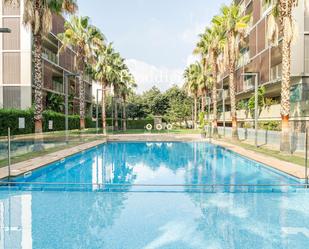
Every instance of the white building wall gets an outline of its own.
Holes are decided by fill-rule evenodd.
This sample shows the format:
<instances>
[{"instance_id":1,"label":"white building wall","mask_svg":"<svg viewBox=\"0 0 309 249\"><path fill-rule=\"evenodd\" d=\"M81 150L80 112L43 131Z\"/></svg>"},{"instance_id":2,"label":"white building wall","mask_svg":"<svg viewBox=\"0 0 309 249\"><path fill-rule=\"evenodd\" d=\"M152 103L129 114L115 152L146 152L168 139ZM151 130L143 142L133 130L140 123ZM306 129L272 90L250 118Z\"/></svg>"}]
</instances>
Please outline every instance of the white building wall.
<instances>
[{"instance_id":1,"label":"white building wall","mask_svg":"<svg viewBox=\"0 0 309 249\"><path fill-rule=\"evenodd\" d=\"M305 71L304 58L304 29L305 31L304 25L305 1L308 1L306 0L302 0L304 1L299 1L299 5L293 10L293 17L296 22L296 29L297 35L295 36L296 40L292 43L291 52L291 75L303 75Z\"/></svg>"},{"instance_id":2,"label":"white building wall","mask_svg":"<svg viewBox=\"0 0 309 249\"><path fill-rule=\"evenodd\" d=\"M20 42L20 46L18 50L4 50L3 45L3 36L11 34L0 34L0 108L3 108L4 97L4 87L20 87L20 100L19 104L21 109L26 109L31 107L32 99L31 89L32 79L32 45L31 33L30 29L24 26L22 20L22 15L24 7L24 1L22 0L20 2L20 11L19 15L4 15L3 8L3 0L0 0L0 26L3 27L3 18L19 18L20 26L20 32L19 36ZM5 82L3 81L5 73L4 70L4 53L19 53L20 67L19 72L20 78L20 82L8 83L4 84Z\"/></svg>"}]
</instances>

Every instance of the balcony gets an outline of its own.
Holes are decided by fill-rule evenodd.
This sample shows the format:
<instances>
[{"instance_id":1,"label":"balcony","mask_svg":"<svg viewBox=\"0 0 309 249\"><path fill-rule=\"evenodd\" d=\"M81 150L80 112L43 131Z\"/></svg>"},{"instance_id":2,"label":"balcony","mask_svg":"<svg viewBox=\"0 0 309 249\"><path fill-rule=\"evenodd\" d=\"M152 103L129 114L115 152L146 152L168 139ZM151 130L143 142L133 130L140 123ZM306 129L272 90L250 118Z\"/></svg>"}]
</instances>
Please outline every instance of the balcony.
<instances>
[{"instance_id":1,"label":"balcony","mask_svg":"<svg viewBox=\"0 0 309 249\"><path fill-rule=\"evenodd\" d=\"M229 98L230 94L228 89L225 89L224 91L224 95L225 99ZM223 93L221 90L218 94L218 101L222 101L223 99Z\"/></svg>"},{"instance_id":2,"label":"balcony","mask_svg":"<svg viewBox=\"0 0 309 249\"><path fill-rule=\"evenodd\" d=\"M63 83L58 80L53 79L52 84L52 89L57 92L62 93L64 92L64 87Z\"/></svg>"},{"instance_id":3,"label":"balcony","mask_svg":"<svg viewBox=\"0 0 309 249\"><path fill-rule=\"evenodd\" d=\"M275 66L271 67L271 79L269 80L273 81L277 81L281 79L282 77L282 65L281 63Z\"/></svg>"},{"instance_id":4,"label":"balcony","mask_svg":"<svg viewBox=\"0 0 309 249\"><path fill-rule=\"evenodd\" d=\"M48 60L56 64L58 64L59 61L58 58L57 54L46 48L43 48L42 56L43 58Z\"/></svg>"},{"instance_id":5,"label":"balcony","mask_svg":"<svg viewBox=\"0 0 309 249\"><path fill-rule=\"evenodd\" d=\"M254 87L255 82L254 81L254 77L247 77L246 79L246 76L243 84L243 91L248 91L254 89L255 85Z\"/></svg>"},{"instance_id":6,"label":"balcony","mask_svg":"<svg viewBox=\"0 0 309 249\"><path fill-rule=\"evenodd\" d=\"M241 67L249 63L250 61L250 54L249 49L244 49L243 52L241 52L237 65L239 67Z\"/></svg>"}]
</instances>

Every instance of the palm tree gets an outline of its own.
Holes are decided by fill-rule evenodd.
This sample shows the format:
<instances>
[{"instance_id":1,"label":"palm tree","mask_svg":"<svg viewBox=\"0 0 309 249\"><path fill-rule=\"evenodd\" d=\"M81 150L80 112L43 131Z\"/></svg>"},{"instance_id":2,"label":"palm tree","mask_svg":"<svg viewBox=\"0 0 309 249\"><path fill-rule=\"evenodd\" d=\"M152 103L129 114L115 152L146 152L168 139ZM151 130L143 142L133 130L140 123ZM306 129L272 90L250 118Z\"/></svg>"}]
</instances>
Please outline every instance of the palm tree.
<instances>
[{"instance_id":1,"label":"palm tree","mask_svg":"<svg viewBox=\"0 0 309 249\"><path fill-rule=\"evenodd\" d=\"M226 64L228 65L229 77L230 100L231 104L232 128L232 135L233 139L238 139L237 124L236 101L236 93L235 74L237 58L239 50L239 43L243 36L250 20L251 15L242 15L239 5L233 4L229 6L224 5L221 9L221 15L214 17L212 22L220 28L225 31L226 43L224 49L224 56Z\"/></svg>"},{"instance_id":2,"label":"palm tree","mask_svg":"<svg viewBox=\"0 0 309 249\"><path fill-rule=\"evenodd\" d=\"M102 122L103 134L106 134L106 126L107 128L106 121L106 89L111 86L111 82L115 73L114 74L113 61L115 53L111 43L107 46L102 46L95 52L96 54L96 62L93 66L94 78L101 83L102 87Z\"/></svg>"},{"instance_id":3,"label":"palm tree","mask_svg":"<svg viewBox=\"0 0 309 249\"><path fill-rule=\"evenodd\" d=\"M123 117L122 115L123 121L123 130L125 131L127 130L126 113L126 104L127 96L133 92L133 88L137 87L133 76L128 70L124 70L126 71L123 71L122 81L123 83L120 88L120 95L123 101Z\"/></svg>"},{"instance_id":4,"label":"palm tree","mask_svg":"<svg viewBox=\"0 0 309 249\"><path fill-rule=\"evenodd\" d=\"M80 128L83 129L85 128L85 93L84 80L86 65L89 63L93 63L94 57L94 50L102 44L102 40L104 40L104 37L99 30L95 27L89 24L89 17L81 17L73 16L70 20L65 22L65 32L58 35L63 45L60 51L69 47L74 47L76 51L76 70L79 76L79 85L80 117Z\"/></svg>"},{"instance_id":5,"label":"palm tree","mask_svg":"<svg viewBox=\"0 0 309 249\"><path fill-rule=\"evenodd\" d=\"M213 114L213 135L216 137L218 134L217 111L217 96L218 74L218 64L217 62L219 54L222 50L225 39L224 34L220 26L219 26L214 23L211 28L206 28L205 32L200 35L200 40L194 52L201 54L204 62L210 61L211 71L211 78L213 79L212 86L212 92ZM208 67L208 63L204 63L204 67L206 71L209 71ZM205 84L208 86L210 84Z\"/></svg>"},{"instance_id":6,"label":"palm tree","mask_svg":"<svg viewBox=\"0 0 309 249\"><path fill-rule=\"evenodd\" d=\"M114 129L117 130L119 129L118 120L118 100L120 97L120 90L123 84L122 80L121 82L122 72L123 70L127 70L127 66L124 64L124 60L120 55L119 53L114 53L111 68L112 66L111 83L112 87L113 85L114 97Z\"/></svg>"},{"instance_id":7,"label":"palm tree","mask_svg":"<svg viewBox=\"0 0 309 249\"><path fill-rule=\"evenodd\" d=\"M199 62L195 62L194 64L189 65L186 69L184 73L185 84L184 86L190 94L192 94L194 98L194 128L197 129L197 104L199 93L200 85L205 81L205 77L202 66Z\"/></svg>"},{"instance_id":8,"label":"palm tree","mask_svg":"<svg viewBox=\"0 0 309 249\"><path fill-rule=\"evenodd\" d=\"M285 153L290 153L290 137L289 133L290 129L289 126L290 104L290 91L291 59L291 45L292 41L296 34L295 30L295 22L292 17L292 12L293 8L297 6L299 0L277 0L273 7L272 15L269 16L268 23L268 37L270 41L278 45L278 39L279 33L281 30L282 36L282 72L281 95L281 109L282 127L280 150ZM272 1L268 0L264 0L266 4L272 4ZM279 20L279 26L276 20L277 17ZM280 24L280 30L279 29Z\"/></svg>"},{"instance_id":9,"label":"palm tree","mask_svg":"<svg viewBox=\"0 0 309 249\"><path fill-rule=\"evenodd\" d=\"M24 9L23 22L26 26L30 26L32 31L34 51L33 53L34 63L34 107L35 133L42 133L42 122L43 118L42 114L43 110L43 100L42 89L43 85L42 78L42 71L43 66L42 59L42 51L43 37L51 31L52 27L52 15L55 14L62 15L60 14L66 13L73 14L77 9L77 5L75 0L25 0L24 5ZM19 4L19 1L13 0L5 0L5 4L8 4L13 7L16 7L16 4Z\"/></svg>"}]
</instances>

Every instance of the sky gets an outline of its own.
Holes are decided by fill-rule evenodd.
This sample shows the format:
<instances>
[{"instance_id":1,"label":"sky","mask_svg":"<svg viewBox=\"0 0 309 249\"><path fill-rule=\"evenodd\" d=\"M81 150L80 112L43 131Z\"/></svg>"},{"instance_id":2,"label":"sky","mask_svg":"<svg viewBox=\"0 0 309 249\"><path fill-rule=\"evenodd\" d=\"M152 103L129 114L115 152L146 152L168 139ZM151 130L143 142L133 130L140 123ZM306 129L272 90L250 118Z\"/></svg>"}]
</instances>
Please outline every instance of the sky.
<instances>
[{"instance_id":1,"label":"sky","mask_svg":"<svg viewBox=\"0 0 309 249\"><path fill-rule=\"evenodd\" d=\"M197 59L192 56L192 52L198 40L198 36L210 22L213 16L219 13L220 7L224 4L229 4L232 0L78 0L79 8L79 14L85 16L89 16L93 24L101 29L109 42L113 42L115 49L124 57L138 84L138 92L142 92L149 89L155 84L162 92L175 84L181 85L183 82L182 75L186 66Z\"/></svg>"}]
</instances>

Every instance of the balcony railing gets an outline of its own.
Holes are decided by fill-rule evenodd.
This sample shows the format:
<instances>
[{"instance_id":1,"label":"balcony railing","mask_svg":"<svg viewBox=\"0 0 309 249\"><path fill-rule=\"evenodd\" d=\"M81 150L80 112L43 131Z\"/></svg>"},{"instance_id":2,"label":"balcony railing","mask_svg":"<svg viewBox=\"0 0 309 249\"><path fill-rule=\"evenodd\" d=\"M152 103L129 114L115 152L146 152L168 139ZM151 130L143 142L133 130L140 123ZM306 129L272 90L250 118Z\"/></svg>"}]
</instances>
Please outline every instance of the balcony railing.
<instances>
[{"instance_id":1,"label":"balcony railing","mask_svg":"<svg viewBox=\"0 0 309 249\"><path fill-rule=\"evenodd\" d=\"M53 90L57 92L63 93L64 91L64 87L62 83L57 81L53 80L52 84L53 86Z\"/></svg>"},{"instance_id":2,"label":"balcony railing","mask_svg":"<svg viewBox=\"0 0 309 249\"><path fill-rule=\"evenodd\" d=\"M254 87L254 78L251 78L244 80L243 89L243 91L247 91L253 89Z\"/></svg>"},{"instance_id":3,"label":"balcony railing","mask_svg":"<svg viewBox=\"0 0 309 249\"><path fill-rule=\"evenodd\" d=\"M225 90L224 91L224 95L225 99L229 98L230 94L229 95L229 90L227 89ZM218 95L218 101L222 101L223 99L223 93L221 90Z\"/></svg>"},{"instance_id":4,"label":"balcony railing","mask_svg":"<svg viewBox=\"0 0 309 249\"><path fill-rule=\"evenodd\" d=\"M271 81L275 81L281 79L282 77L282 65L281 63L277 65L272 67L271 70Z\"/></svg>"},{"instance_id":5,"label":"balcony railing","mask_svg":"<svg viewBox=\"0 0 309 249\"><path fill-rule=\"evenodd\" d=\"M238 61L238 67L241 67L249 63L250 59L250 54L249 50L244 51L246 52L241 53L241 54Z\"/></svg>"},{"instance_id":6,"label":"balcony railing","mask_svg":"<svg viewBox=\"0 0 309 249\"><path fill-rule=\"evenodd\" d=\"M42 57L50 61L56 63L54 64L58 64L59 61L58 58L57 54L45 48L43 48Z\"/></svg>"}]
</instances>

